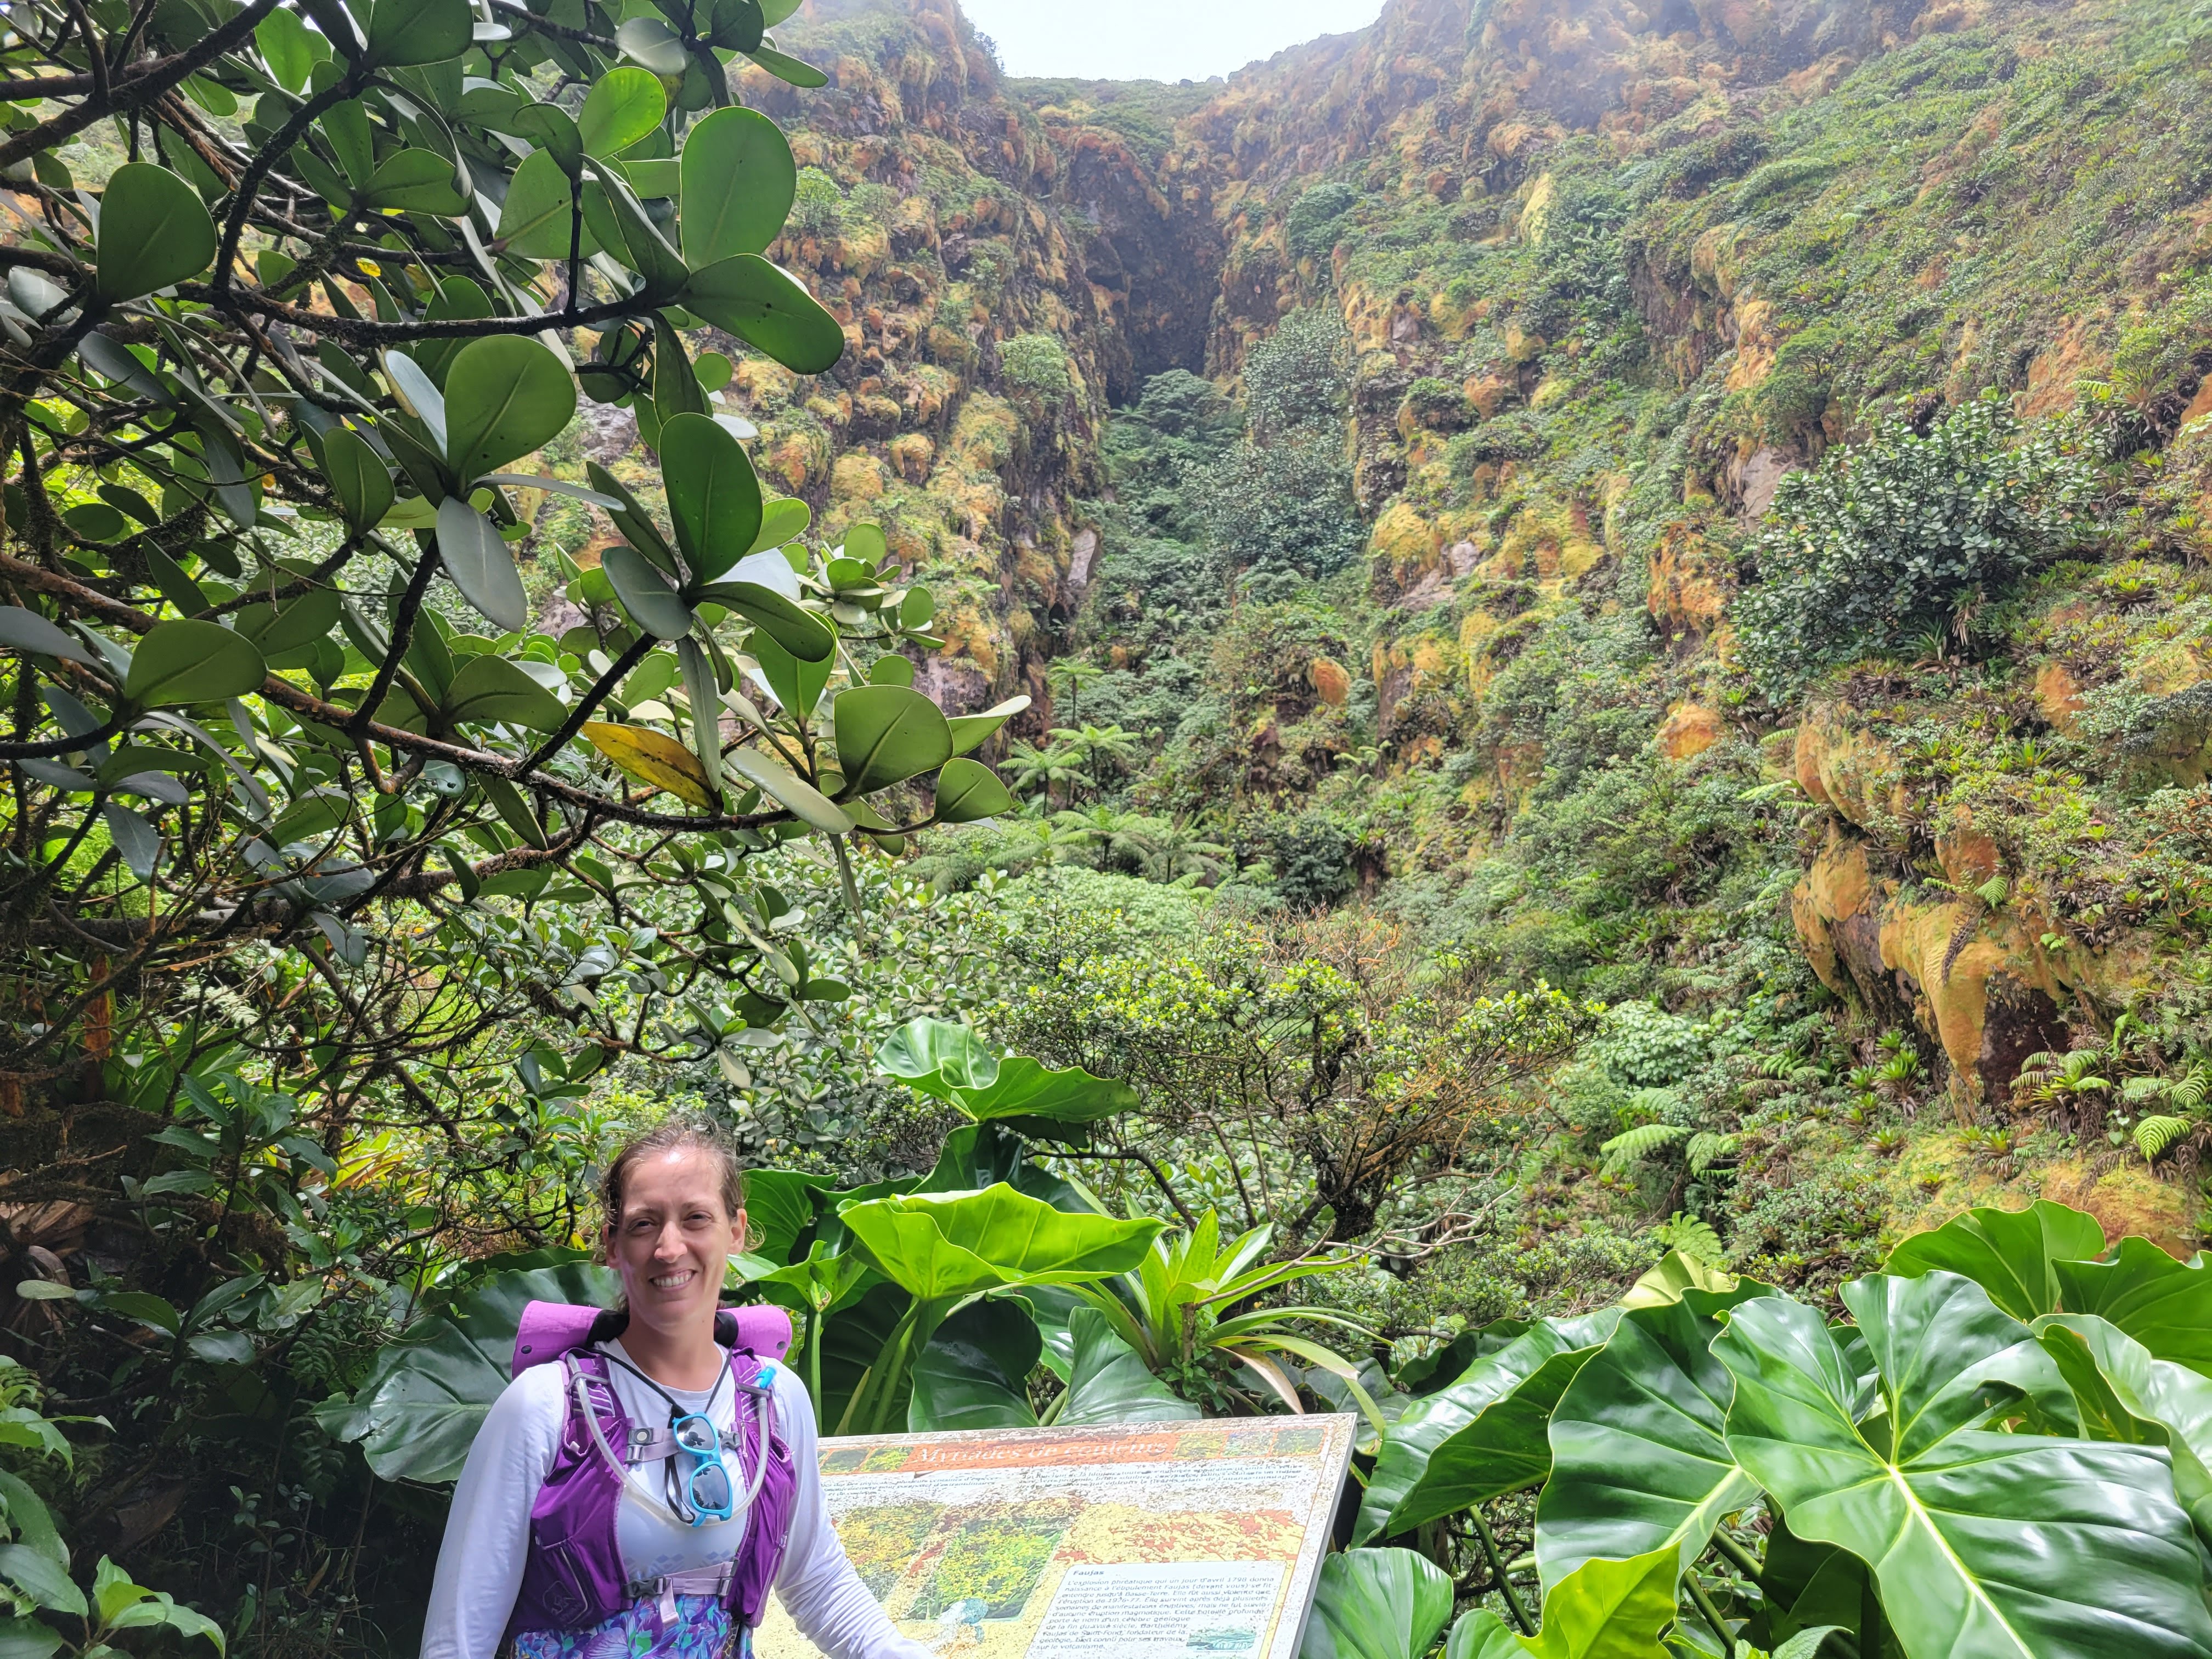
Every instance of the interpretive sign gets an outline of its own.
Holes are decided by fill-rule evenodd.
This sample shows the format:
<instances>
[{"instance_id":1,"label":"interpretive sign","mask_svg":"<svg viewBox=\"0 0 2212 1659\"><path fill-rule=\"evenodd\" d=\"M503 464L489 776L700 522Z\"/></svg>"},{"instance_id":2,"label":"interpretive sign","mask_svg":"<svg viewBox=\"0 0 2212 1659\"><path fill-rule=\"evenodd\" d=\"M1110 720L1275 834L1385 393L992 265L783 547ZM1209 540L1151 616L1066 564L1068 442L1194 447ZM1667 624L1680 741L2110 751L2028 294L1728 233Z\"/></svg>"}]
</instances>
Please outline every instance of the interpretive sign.
<instances>
[{"instance_id":1,"label":"interpretive sign","mask_svg":"<svg viewBox=\"0 0 2212 1659\"><path fill-rule=\"evenodd\" d=\"M1358 1419L1336 1415L824 1439L819 1460L827 1510L861 1577L902 1633L942 1655L1014 1659L1295 1659L1345 1475ZM755 1638L760 1659L817 1659L817 1651L775 1607Z\"/></svg>"}]
</instances>

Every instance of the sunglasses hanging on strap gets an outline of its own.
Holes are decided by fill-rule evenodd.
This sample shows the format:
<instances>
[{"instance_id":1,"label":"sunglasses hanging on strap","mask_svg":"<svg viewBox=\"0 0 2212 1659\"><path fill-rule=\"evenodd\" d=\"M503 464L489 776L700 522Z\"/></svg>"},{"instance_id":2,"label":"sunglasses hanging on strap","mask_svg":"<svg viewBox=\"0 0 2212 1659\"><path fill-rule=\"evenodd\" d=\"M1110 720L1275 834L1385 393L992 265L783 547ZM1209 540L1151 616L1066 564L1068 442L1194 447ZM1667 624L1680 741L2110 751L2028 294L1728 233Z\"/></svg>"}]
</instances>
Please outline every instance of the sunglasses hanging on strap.
<instances>
[{"instance_id":1,"label":"sunglasses hanging on strap","mask_svg":"<svg viewBox=\"0 0 2212 1659\"><path fill-rule=\"evenodd\" d=\"M734 1457L742 1471L737 1438L720 1432L705 1412L685 1412L659 1384L614 1354L605 1353L605 1358L637 1377L670 1406L670 1423L666 1434L656 1435L643 1428L634 1430L627 1462L632 1466L658 1459L666 1459L666 1497L670 1511L693 1528L725 1522L753 1505L764 1483L774 1425L773 1370L763 1367L761 1380L750 1383L737 1381L733 1370L724 1369L739 1390L753 1395L762 1425L759 1455L748 1491L739 1504L730 1463ZM709 1412L722 1380L719 1376L706 1401ZM586 1414L597 1437L596 1419Z\"/></svg>"}]
</instances>

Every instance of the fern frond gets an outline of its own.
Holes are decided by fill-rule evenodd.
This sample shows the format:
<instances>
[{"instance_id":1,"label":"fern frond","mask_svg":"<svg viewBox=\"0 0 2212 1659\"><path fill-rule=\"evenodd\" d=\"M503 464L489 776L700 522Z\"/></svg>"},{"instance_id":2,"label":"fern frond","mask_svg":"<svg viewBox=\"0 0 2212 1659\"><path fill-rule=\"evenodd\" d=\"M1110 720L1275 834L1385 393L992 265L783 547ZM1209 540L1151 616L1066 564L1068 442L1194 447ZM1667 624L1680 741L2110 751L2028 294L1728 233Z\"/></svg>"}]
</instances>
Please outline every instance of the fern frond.
<instances>
[{"instance_id":1,"label":"fern frond","mask_svg":"<svg viewBox=\"0 0 2212 1659\"><path fill-rule=\"evenodd\" d=\"M2209 1093L2212 1093L2212 1067L2200 1061L2184 1077L2172 1085L2167 1093L2174 1103L2185 1110L2193 1111L2203 1105Z\"/></svg>"},{"instance_id":2,"label":"fern frond","mask_svg":"<svg viewBox=\"0 0 2212 1659\"><path fill-rule=\"evenodd\" d=\"M1973 892L1984 904L1993 908L2002 904L2010 894L2009 883L2003 875L1999 874L1974 888Z\"/></svg>"},{"instance_id":3,"label":"fern frond","mask_svg":"<svg viewBox=\"0 0 2212 1659\"><path fill-rule=\"evenodd\" d=\"M2175 1088L2172 1079L2157 1076L2135 1076L2126 1079L2123 1087L2123 1098L2130 1103L2139 1103L2164 1097Z\"/></svg>"},{"instance_id":4,"label":"fern frond","mask_svg":"<svg viewBox=\"0 0 2212 1659\"><path fill-rule=\"evenodd\" d=\"M2132 1135L2137 1149L2148 1162L2154 1162L2161 1153L2187 1133L2192 1127L2188 1120L2176 1116L2156 1115L2147 1117L2136 1125Z\"/></svg>"},{"instance_id":5,"label":"fern frond","mask_svg":"<svg viewBox=\"0 0 2212 1659\"><path fill-rule=\"evenodd\" d=\"M1632 1128L1602 1144L1601 1149L1607 1172L1615 1172L1644 1158L1674 1145L1691 1135L1692 1131L1686 1127L1662 1123L1645 1123Z\"/></svg>"},{"instance_id":6,"label":"fern frond","mask_svg":"<svg viewBox=\"0 0 2212 1659\"><path fill-rule=\"evenodd\" d=\"M1664 1245L1705 1266L1717 1267L1723 1264L1724 1248L1716 1231L1703 1218L1677 1212L1665 1223L1654 1229L1655 1235Z\"/></svg>"},{"instance_id":7,"label":"fern frond","mask_svg":"<svg viewBox=\"0 0 2212 1659\"><path fill-rule=\"evenodd\" d=\"M1702 1175L1717 1162L1734 1156L1739 1148L1740 1136L1735 1133L1722 1133L1708 1131L1692 1135L1686 1148L1686 1161L1692 1175Z\"/></svg>"}]
</instances>

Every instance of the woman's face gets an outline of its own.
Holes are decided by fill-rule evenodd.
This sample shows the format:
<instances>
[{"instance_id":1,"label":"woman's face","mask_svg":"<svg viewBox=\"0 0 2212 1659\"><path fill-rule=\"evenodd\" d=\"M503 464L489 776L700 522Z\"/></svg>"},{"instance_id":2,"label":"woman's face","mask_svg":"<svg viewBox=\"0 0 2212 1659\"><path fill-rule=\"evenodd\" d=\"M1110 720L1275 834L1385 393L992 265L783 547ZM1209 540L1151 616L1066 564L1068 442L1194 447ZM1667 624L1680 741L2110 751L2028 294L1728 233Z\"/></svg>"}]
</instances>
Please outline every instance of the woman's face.
<instances>
[{"instance_id":1,"label":"woman's face","mask_svg":"<svg viewBox=\"0 0 2212 1659\"><path fill-rule=\"evenodd\" d=\"M621 1275L632 1318L661 1333L673 1334L695 1321L711 1324L731 1255L743 1248L744 1221L742 1208L733 1216L724 1207L720 1162L696 1147L678 1147L640 1159L626 1173L623 1211L606 1237L608 1261Z\"/></svg>"}]
</instances>

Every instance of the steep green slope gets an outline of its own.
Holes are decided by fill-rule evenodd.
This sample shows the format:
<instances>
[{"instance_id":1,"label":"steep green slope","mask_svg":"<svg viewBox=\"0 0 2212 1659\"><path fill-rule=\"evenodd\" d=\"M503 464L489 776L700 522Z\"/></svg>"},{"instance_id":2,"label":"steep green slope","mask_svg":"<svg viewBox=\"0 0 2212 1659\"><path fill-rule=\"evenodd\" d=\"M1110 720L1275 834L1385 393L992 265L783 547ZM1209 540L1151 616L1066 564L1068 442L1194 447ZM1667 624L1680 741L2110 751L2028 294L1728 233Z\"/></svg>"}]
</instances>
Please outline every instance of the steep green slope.
<instances>
[{"instance_id":1,"label":"steep green slope","mask_svg":"<svg viewBox=\"0 0 2212 1659\"><path fill-rule=\"evenodd\" d=\"M783 246L851 319L837 387L799 405L765 377L739 375L772 463L834 523L871 514L957 604L933 683L980 702L1018 689L1037 698L1010 769L1030 780L1039 817L926 842L920 869L947 883L1069 860L1218 890L1224 915L1350 904L1498 988L1548 983L1680 1023L1698 1057L1674 1067L1588 1063L1563 1079L1572 1160L1648 1121L1649 1157L1614 1159L1616 1218L1701 1208L1743 1253L1874 1231L1998 1183L2053 1182L2180 1244L2194 1231L2196 1150L2188 1086L2200 1039L2203 592L2194 568L2204 455L2185 427L2212 351L2203 323L2205 24L2181 5L1741 7L1722 14L1399 0L1372 28L1296 50L1212 88L1008 82L937 0L840 1L805 12L792 37L833 86L778 106L813 166L813 229ZM1856 1219L1765 1223L1810 1167ZM2022 1069L2036 1054L2116 1042L2087 1089ZM1845 520L1886 489L1917 510L1847 536ZM1820 586L1780 585L1818 549L1844 548ZM1685 1159L1695 1134L1739 1137L1720 1158ZM2031 477L2016 446L2057 457Z\"/></svg>"}]
</instances>

